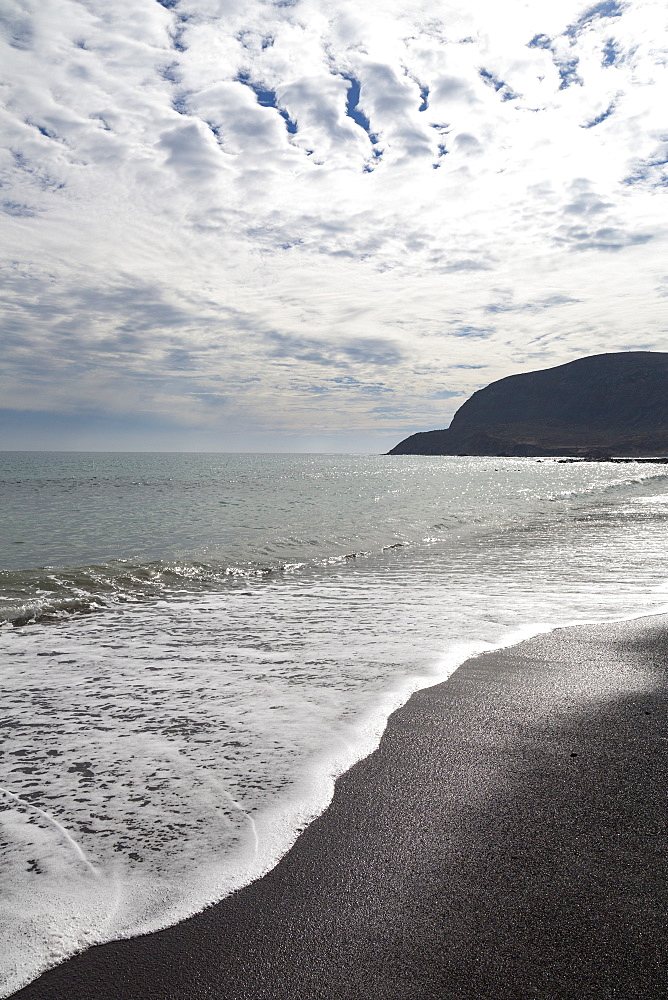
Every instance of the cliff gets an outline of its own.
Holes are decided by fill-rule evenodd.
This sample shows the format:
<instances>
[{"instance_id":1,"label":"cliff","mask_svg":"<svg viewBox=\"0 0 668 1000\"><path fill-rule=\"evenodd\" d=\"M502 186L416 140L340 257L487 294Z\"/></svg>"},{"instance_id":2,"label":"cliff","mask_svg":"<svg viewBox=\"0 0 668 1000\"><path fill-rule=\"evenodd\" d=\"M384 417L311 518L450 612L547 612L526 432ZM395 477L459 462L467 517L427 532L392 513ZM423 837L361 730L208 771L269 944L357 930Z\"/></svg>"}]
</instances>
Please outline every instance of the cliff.
<instances>
[{"instance_id":1,"label":"cliff","mask_svg":"<svg viewBox=\"0 0 668 1000\"><path fill-rule=\"evenodd\" d=\"M456 412L448 429L413 434L394 447L388 454L452 455L457 454L526 456L593 455L643 456L668 455L668 353L642 351L605 354L586 357L554 368L506 377L474 393Z\"/></svg>"}]
</instances>

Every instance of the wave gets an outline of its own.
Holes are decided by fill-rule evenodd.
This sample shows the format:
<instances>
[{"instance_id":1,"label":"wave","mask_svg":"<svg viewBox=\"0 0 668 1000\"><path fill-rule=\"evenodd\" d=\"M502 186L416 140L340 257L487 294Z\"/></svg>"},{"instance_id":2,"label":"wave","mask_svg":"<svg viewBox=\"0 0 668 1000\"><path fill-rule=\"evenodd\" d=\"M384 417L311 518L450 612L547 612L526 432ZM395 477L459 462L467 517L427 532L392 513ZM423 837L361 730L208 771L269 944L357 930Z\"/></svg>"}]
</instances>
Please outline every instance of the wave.
<instances>
[{"instance_id":1,"label":"wave","mask_svg":"<svg viewBox=\"0 0 668 1000\"><path fill-rule=\"evenodd\" d=\"M116 605L132 604L243 585L274 576L287 576L308 568L333 566L372 555L366 550L301 562L278 562L273 565L188 562L154 561L146 564L122 560L85 567L46 567L36 570L0 571L0 628L57 622L72 616L92 614ZM404 546L400 544L387 546L388 550Z\"/></svg>"},{"instance_id":2,"label":"wave","mask_svg":"<svg viewBox=\"0 0 668 1000\"><path fill-rule=\"evenodd\" d=\"M635 616L665 609L665 513L646 497L666 496L664 477L646 487L603 470L565 466L567 477L555 467L514 462L506 480L491 478L496 462L478 463L476 480L462 462L439 463L433 487L418 510L376 504L377 521L346 511L340 534L319 520L320 507L303 519L303 538L320 539L302 559L297 545L260 551L266 543L298 537L293 525L272 527L254 547L255 558L241 558L121 559L3 573L6 615L36 626L3 632L5 706L13 737L4 810L12 855L4 875L7 956L20 955L24 978L95 941L144 932L187 916L271 867L310 819L327 805L334 777L376 744L388 714L416 688L443 678L467 655L558 624ZM547 493L575 484L575 497L552 504ZM59 929L43 935L44 944L25 946L33 927ZM73 841L97 872L87 868ZM596 491L582 489L597 476Z\"/></svg>"},{"instance_id":3,"label":"wave","mask_svg":"<svg viewBox=\"0 0 668 1000\"><path fill-rule=\"evenodd\" d=\"M529 510L523 510L520 502L515 509L496 510L449 509L438 518L382 527L367 539L339 537L312 539L313 554L306 556L303 541L277 536L273 545L264 544L261 551L246 551L247 558L180 558L148 560L121 558L78 566L52 566L15 570L0 570L0 628L55 622L74 616L94 614L112 607L215 591L298 573L327 570L354 560L399 557L408 550L430 548L451 538L500 530L506 522L516 531L526 532L565 516L563 505L567 503L571 517L577 521L580 498L589 510L593 495L598 495L598 506L605 505L607 497L616 500L622 492L633 495L637 487L661 487L668 479L668 473L635 470L608 483L586 483L573 490L547 491L542 497L532 496ZM357 541L366 547L347 547L346 543ZM652 497L635 498L648 505Z\"/></svg>"}]
</instances>

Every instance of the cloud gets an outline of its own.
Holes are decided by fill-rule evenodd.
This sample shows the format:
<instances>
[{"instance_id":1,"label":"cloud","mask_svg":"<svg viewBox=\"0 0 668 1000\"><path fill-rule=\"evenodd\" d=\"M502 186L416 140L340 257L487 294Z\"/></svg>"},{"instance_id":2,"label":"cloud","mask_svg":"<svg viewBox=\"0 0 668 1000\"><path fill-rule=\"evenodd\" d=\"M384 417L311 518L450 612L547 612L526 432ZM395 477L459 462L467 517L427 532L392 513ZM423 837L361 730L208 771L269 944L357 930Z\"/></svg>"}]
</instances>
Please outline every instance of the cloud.
<instances>
[{"instance_id":1,"label":"cloud","mask_svg":"<svg viewBox=\"0 0 668 1000\"><path fill-rule=\"evenodd\" d=\"M602 123L604 121L608 119L614 112L616 106L615 102L611 102L604 111L598 114L590 121L589 121L582 126L584 128L591 128Z\"/></svg>"},{"instance_id":2,"label":"cloud","mask_svg":"<svg viewBox=\"0 0 668 1000\"><path fill-rule=\"evenodd\" d=\"M603 226L597 227L580 225L562 227L560 236L557 237L557 241L569 245L571 249L580 251L593 250L608 252L617 252L630 246L641 245L650 241L654 236L650 233L628 233L613 226Z\"/></svg>"},{"instance_id":3,"label":"cloud","mask_svg":"<svg viewBox=\"0 0 668 1000\"><path fill-rule=\"evenodd\" d=\"M567 305L573 305L578 303L582 300L563 294L554 294L536 301L517 303L509 301L488 304L484 307L486 312L494 314L510 312L514 312L539 313L545 310Z\"/></svg>"},{"instance_id":4,"label":"cloud","mask_svg":"<svg viewBox=\"0 0 668 1000\"><path fill-rule=\"evenodd\" d=\"M401 354L397 345L391 341L368 338L361 338L333 343L307 338L299 338L271 331L267 338L274 343L272 354L278 357L288 357L325 366L348 366L352 364L364 364L376 366L397 365L401 359Z\"/></svg>"},{"instance_id":5,"label":"cloud","mask_svg":"<svg viewBox=\"0 0 668 1000\"><path fill-rule=\"evenodd\" d=\"M157 145L167 153L166 164L175 170L185 182L204 183L216 177L220 167L219 160L221 153L210 134L204 131L199 123L190 121L163 132Z\"/></svg>"},{"instance_id":6,"label":"cloud","mask_svg":"<svg viewBox=\"0 0 668 1000\"><path fill-rule=\"evenodd\" d=\"M1 113L0 175L4 254L3 401L26 413L38 396L47 413L112 413L117 418L178 421L186 428L246 427L293 436L315 423L330 437L423 424L430 413L442 423L450 395L477 388L480 365L490 380L527 365L548 364L638 341L667 349L659 266L666 234L660 202L668 182L661 87L663 10L658 0L550 5L455 3L437 9L423 0L328 4L320 0L273 4L250 0L113 0L92 6L68 0L0 0L0 79L6 103Z\"/></svg>"},{"instance_id":7,"label":"cloud","mask_svg":"<svg viewBox=\"0 0 668 1000\"><path fill-rule=\"evenodd\" d=\"M5 0L0 11L0 25L3 30L3 37L11 47L22 50L32 48L34 37L33 23L29 13L21 9L16 0Z\"/></svg>"},{"instance_id":8,"label":"cloud","mask_svg":"<svg viewBox=\"0 0 668 1000\"><path fill-rule=\"evenodd\" d=\"M33 218L37 213L38 210L28 205L12 201L2 201L0 206L7 215L26 218Z\"/></svg>"},{"instance_id":9,"label":"cloud","mask_svg":"<svg viewBox=\"0 0 668 1000\"><path fill-rule=\"evenodd\" d=\"M453 398L461 395L461 392L445 390L441 390L436 392L431 396L435 399L440 399Z\"/></svg>"},{"instance_id":10,"label":"cloud","mask_svg":"<svg viewBox=\"0 0 668 1000\"><path fill-rule=\"evenodd\" d=\"M668 186L668 140L664 140L659 145L653 155L632 161L632 172L624 179L624 183L630 185L639 185L651 188L662 188Z\"/></svg>"},{"instance_id":11,"label":"cloud","mask_svg":"<svg viewBox=\"0 0 668 1000\"><path fill-rule=\"evenodd\" d=\"M368 394L375 396L393 392L384 382L365 383L352 376L339 376L333 378L323 379L316 383L307 383L295 379L291 387L294 391L320 394L337 393L355 394L359 393Z\"/></svg>"}]
</instances>

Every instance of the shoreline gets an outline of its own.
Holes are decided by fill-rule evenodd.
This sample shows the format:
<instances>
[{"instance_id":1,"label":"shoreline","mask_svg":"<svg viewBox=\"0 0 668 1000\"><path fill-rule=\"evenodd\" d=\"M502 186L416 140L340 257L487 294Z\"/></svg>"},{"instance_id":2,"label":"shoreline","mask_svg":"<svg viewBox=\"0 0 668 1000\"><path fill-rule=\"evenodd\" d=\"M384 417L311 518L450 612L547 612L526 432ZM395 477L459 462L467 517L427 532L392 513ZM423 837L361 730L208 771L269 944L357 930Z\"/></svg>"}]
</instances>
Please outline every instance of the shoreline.
<instances>
[{"instance_id":1,"label":"shoreline","mask_svg":"<svg viewBox=\"0 0 668 1000\"><path fill-rule=\"evenodd\" d=\"M658 870L662 813L660 795L665 776L665 739L659 736L657 716L667 708L668 615L650 615L619 622L565 627L467 660L447 680L421 690L391 716L378 749L338 778L332 803L267 875L186 921L150 935L97 946L61 964L13 995L19 1000L87 1000L91 997L175 1000L266 998L476 998L646 997L655 1000L661 987L660 951L665 905L665 872Z\"/></svg>"}]
</instances>

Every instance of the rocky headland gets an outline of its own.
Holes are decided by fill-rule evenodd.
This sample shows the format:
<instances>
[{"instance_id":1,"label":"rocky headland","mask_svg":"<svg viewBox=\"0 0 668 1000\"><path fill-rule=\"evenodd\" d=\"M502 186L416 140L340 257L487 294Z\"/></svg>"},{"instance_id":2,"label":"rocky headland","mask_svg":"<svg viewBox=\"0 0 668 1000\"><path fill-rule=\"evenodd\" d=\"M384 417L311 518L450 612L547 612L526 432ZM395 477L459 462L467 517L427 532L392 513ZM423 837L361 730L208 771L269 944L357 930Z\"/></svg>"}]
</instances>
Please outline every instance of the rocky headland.
<instances>
[{"instance_id":1,"label":"rocky headland","mask_svg":"<svg viewBox=\"0 0 668 1000\"><path fill-rule=\"evenodd\" d=\"M595 459L668 456L668 353L639 351L590 356L549 369L509 376L475 392L455 413L449 428L413 434L391 449L390 455L564 456Z\"/></svg>"}]
</instances>

